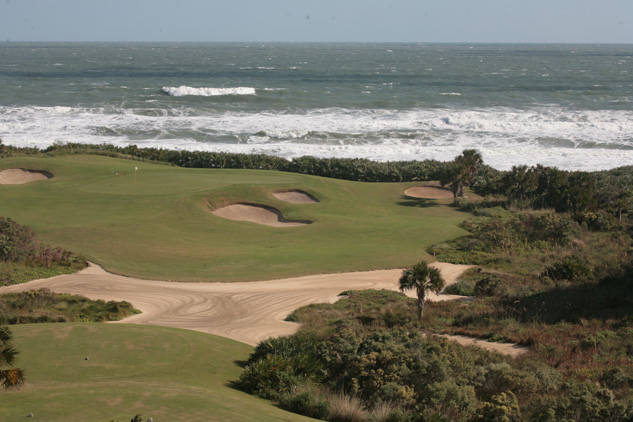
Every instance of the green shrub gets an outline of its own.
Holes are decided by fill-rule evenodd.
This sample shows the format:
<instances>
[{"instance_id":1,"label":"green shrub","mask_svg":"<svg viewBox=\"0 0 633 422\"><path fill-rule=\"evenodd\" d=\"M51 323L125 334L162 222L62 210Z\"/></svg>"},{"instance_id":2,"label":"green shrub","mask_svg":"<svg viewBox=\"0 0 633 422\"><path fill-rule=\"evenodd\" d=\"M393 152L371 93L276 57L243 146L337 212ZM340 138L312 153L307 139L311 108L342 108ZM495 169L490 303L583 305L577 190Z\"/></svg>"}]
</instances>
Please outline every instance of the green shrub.
<instances>
[{"instance_id":1,"label":"green shrub","mask_svg":"<svg viewBox=\"0 0 633 422\"><path fill-rule=\"evenodd\" d=\"M619 224L616 217L603 210L601 210L594 212L590 212L574 213L572 216L573 220L589 229L589 230L607 232L614 230Z\"/></svg>"},{"instance_id":2,"label":"green shrub","mask_svg":"<svg viewBox=\"0 0 633 422\"><path fill-rule=\"evenodd\" d=\"M534 376L538 383L537 390L541 392L551 392L558 391L563 381L563 377L561 373L555 369L545 364L536 362L537 363L530 363L523 369Z\"/></svg>"},{"instance_id":3,"label":"green shrub","mask_svg":"<svg viewBox=\"0 0 633 422\"><path fill-rule=\"evenodd\" d=\"M281 395L291 393L294 388L300 383L300 379L294 375L294 371L292 367L292 363L290 359L277 355L266 355L265 357L247 365L241 375L238 382L239 387L244 391L262 398L269 399L278 399Z\"/></svg>"},{"instance_id":4,"label":"green shrub","mask_svg":"<svg viewBox=\"0 0 633 422\"><path fill-rule=\"evenodd\" d=\"M445 381L428 384L423 394L422 402L428 407L439 409L440 408L445 412L449 412L454 414L463 413L470 413L476 408L477 402L475 394L475 388L470 385L457 385L454 380L445 380Z\"/></svg>"},{"instance_id":5,"label":"green shrub","mask_svg":"<svg viewBox=\"0 0 633 422\"><path fill-rule=\"evenodd\" d=\"M0 320L10 324L77 321L84 322L96 322L115 321L140 312L134 308L129 302L124 302L93 300L77 295L55 293L48 289L41 289L0 295Z\"/></svg>"},{"instance_id":6,"label":"green shrub","mask_svg":"<svg viewBox=\"0 0 633 422\"><path fill-rule=\"evenodd\" d=\"M517 398L512 392L503 392L494 396L493 396L489 402L485 402L473 418L471 422L522 422L522 418Z\"/></svg>"},{"instance_id":7,"label":"green shrub","mask_svg":"<svg viewBox=\"0 0 633 422\"><path fill-rule=\"evenodd\" d=\"M532 419L541 422L565 421L570 420L581 422L591 422L598 421L621 422L630 421L633 416L633 408L631 403L625 404L614 399L613 391L602 388L591 382L580 382L571 380L563 384L559 397L543 401L535 411Z\"/></svg>"},{"instance_id":8,"label":"green shrub","mask_svg":"<svg viewBox=\"0 0 633 422\"><path fill-rule=\"evenodd\" d=\"M620 368L615 367L609 369L602 374L601 380L606 387L610 389L617 389L632 385L633 380L632 376L626 373Z\"/></svg>"},{"instance_id":9,"label":"green shrub","mask_svg":"<svg viewBox=\"0 0 633 422\"><path fill-rule=\"evenodd\" d=\"M280 396L279 401L280 406L289 411L317 419L325 419L329 413L329 405L328 401L316 395L310 391L306 391L295 395L291 394L284 394Z\"/></svg>"},{"instance_id":10,"label":"green shrub","mask_svg":"<svg viewBox=\"0 0 633 422\"><path fill-rule=\"evenodd\" d=\"M580 343L580 347L585 350L590 349L596 348L606 343L610 340L614 339L618 339L618 336L615 332L606 330L608 331L600 331L589 335L583 338Z\"/></svg>"},{"instance_id":11,"label":"green shrub","mask_svg":"<svg viewBox=\"0 0 633 422\"><path fill-rule=\"evenodd\" d=\"M388 310L383 314L383 320L385 324L388 328L392 328L398 326L405 326L415 321L415 315L407 309L397 308Z\"/></svg>"},{"instance_id":12,"label":"green shrub","mask_svg":"<svg viewBox=\"0 0 633 422\"><path fill-rule=\"evenodd\" d=\"M411 420L410 415L409 417L408 413L401 409L395 409L388 414L386 420L385 418L385 422L410 422Z\"/></svg>"},{"instance_id":13,"label":"green shrub","mask_svg":"<svg viewBox=\"0 0 633 422\"><path fill-rule=\"evenodd\" d=\"M469 281L459 281L455 283L448 286L444 288L443 293L448 294L454 295L469 296L473 296L475 293L474 288L474 284Z\"/></svg>"},{"instance_id":14,"label":"green shrub","mask_svg":"<svg viewBox=\"0 0 633 422\"><path fill-rule=\"evenodd\" d=\"M503 280L499 277L493 274L490 274L479 280L475 284L473 291L473 295L480 297L486 297L497 296L501 294L502 290Z\"/></svg>"},{"instance_id":15,"label":"green shrub","mask_svg":"<svg viewBox=\"0 0 633 422\"><path fill-rule=\"evenodd\" d=\"M541 273L541 277L547 277L553 280L586 281L592 275L593 271L592 269L580 255L572 255L564 258L560 261L546 267Z\"/></svg>"},{"instance_id":16,"label":"green shrub","mask_svg":"<svg viewBox=\"0 0 633 422\"><path fill-rule=\"evenodd\" d=\"M511 391L517 393L530 393L535 391L538 387L538 381L533 374L517 369L513 368L507 363L491 363L481 368L482 374L484 379L480 387L477 389L480 394L487 396L492 396L500 394L507 391Z\"/></svg>"}]
</instances>

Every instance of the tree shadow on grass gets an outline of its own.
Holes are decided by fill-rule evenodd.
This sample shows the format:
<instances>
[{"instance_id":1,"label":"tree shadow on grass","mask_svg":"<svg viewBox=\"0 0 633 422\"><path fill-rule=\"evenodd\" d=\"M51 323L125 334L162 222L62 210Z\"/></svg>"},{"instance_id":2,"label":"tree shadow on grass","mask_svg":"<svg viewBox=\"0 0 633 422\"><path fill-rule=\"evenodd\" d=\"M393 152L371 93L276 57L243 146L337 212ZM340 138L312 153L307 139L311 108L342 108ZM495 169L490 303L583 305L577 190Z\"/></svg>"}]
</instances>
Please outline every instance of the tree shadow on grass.
<instances>
[{"instance_id":1,"label":"tree shadow on grass","mask_svg":"<svg viewBox=\"0 0 633 422\"><path fill-rule=\"evenodd\" d=\"M233 361L234 364L243 369L247 366L248 362L249 361L243 360L237 360Z\"/></svg>"},{"instance_id":2,"label":"tree shadow on grass","mask_svg":"<svg viewBox=\"0 0 633 422\"><path fill-rule=\"evenodd\" d=\"M226 387L239 391L244 392L244 390L240 387L242 387L239 380L229 380L225 385ZM243 370L245 369L248 363L246 360L235 360L232 362Z\"/></svg>"},{"instance_id":3,"label":"tree shadow on grass","mask_svg":"<svg viewBox=\"0 0 633 422\"><path fill-rule=\"evenodd\" d=\"M401 201L397 202L398 205L403 206L409 207L424 208L437 207L441 205L436 199L417 198L411 197L404 195L401 196Z\"/></svg>"}]
</instances>

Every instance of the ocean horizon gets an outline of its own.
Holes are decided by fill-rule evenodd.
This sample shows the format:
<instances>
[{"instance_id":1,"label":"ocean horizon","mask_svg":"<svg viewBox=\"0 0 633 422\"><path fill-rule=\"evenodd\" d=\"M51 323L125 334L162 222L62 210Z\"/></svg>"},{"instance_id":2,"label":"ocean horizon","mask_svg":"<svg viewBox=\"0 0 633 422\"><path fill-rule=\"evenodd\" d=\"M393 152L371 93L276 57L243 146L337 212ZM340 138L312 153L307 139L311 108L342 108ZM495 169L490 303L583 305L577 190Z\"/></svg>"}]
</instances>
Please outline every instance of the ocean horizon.
<instances>
[{"instance_id":1,"label":"ocean horizon","mask_svg":"<svg viewBox=\"0 0 633 422\"><path fill-rule=\"evenodd\" d=\"M304 156L372 159L376 161L450 160L468 148L479 150L487 164L504 171L515 165L546 165L568 170L603 170L633 164L633 45L526 44L317 43L34 43L0 42L0 139L11 146L45 148L54 144L74 142L174 149L275 155L289 159Z\"/></svg>"}]
</instances>

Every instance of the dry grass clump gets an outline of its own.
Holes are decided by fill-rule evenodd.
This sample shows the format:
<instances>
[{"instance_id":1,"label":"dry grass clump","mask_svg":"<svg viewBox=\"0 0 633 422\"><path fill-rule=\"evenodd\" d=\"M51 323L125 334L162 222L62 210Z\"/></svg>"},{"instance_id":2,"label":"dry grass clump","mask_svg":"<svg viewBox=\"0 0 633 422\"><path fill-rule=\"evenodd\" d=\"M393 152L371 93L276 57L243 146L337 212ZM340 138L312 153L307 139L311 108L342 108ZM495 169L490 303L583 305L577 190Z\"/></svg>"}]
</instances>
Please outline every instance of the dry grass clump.
<instances>
[{"instance_id":1,"label":"dry grass clump","mask_svg":"<svg viewBox=\"0 0 633 422\"><path fill-rule=\"evenodd\" d=\"M337 394L329 398L329 411L328 420L334 422L366 422L369 418L369 412L365 409L361 400L354 396L343 394Z\"/></svg>"}]
</instances>

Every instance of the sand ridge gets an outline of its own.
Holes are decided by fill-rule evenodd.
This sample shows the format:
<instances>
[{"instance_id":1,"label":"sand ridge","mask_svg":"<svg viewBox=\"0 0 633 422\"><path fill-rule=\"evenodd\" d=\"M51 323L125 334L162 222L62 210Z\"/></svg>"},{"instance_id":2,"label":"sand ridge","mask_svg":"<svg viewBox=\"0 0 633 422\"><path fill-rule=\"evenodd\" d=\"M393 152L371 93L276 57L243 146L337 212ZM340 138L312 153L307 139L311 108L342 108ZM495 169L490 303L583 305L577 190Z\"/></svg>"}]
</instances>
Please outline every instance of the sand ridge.
<instances>
[{"instance_id":1,"label":"sand ridge","mask_svg":"<svg viewBox=\"0 0 633 422\"><path fill-rule=\"evenodd\" d=\"M273 196L283 201L295 204L311 204L321 202L316 198L307 192L297 189L293 189L295 190L277 191L273 192Z\"/></svg>"},{"instance_id":2,"label":"sand ridge","mask_svg":"<svg viewBox=\"0 0 633 422\"><path fill-rule=\"evenodd\" d=\"M213 214L230 220L251 222L274 227L292 227L303 226L313 223L309 221L295 221L285 219L279 211L275 208L257 204L237 203L213 210Z\"/></svg>"},{"instance_id":3,"label":"sand ridge","mask_svg":"<svg viewBox=\"0 0 633 422\"><path fill-rule=\"evenodd\" d=\"M50 173L45 171L31 170L19 168L15 168L13 169L8 169L0 171L0 185L5 184L5 185L14 184L22 184L29 183L34 181L50 179L54 176Z\"/></svg>"},{"instance_id":4,"label":"sand ridge","mask_svg":"<svg viewBox=\"0 0 633 422\"><path fill-rule=\"evenodd\" d=\"M54 291L81 295L94 299L128 301L144 313L126 318L123 323L154 325L194 330L225 337L253 345L268 337L293 334L299 328L298 324L284 321L285 317L297 308L314 303L334 303L343 290L380 289L398 290L398 280L402 273L399 269L307 276L259 282L225 283L193 283L152 281L110 274L98 266L92 265L78 273L37 280L22 284L0 288L0 293L5 293L30 290L46 287ZM454 283L459 275L471 266L440 263L433 263L441 271L448 284ZM513 345L482 342L478 346L515 356L526 352L526 348L517 349ZM445 300L468 299L460 296L429 294L428 300ZM415 292L408 292L409 297Z\"/></svg>"}]
</instances>

